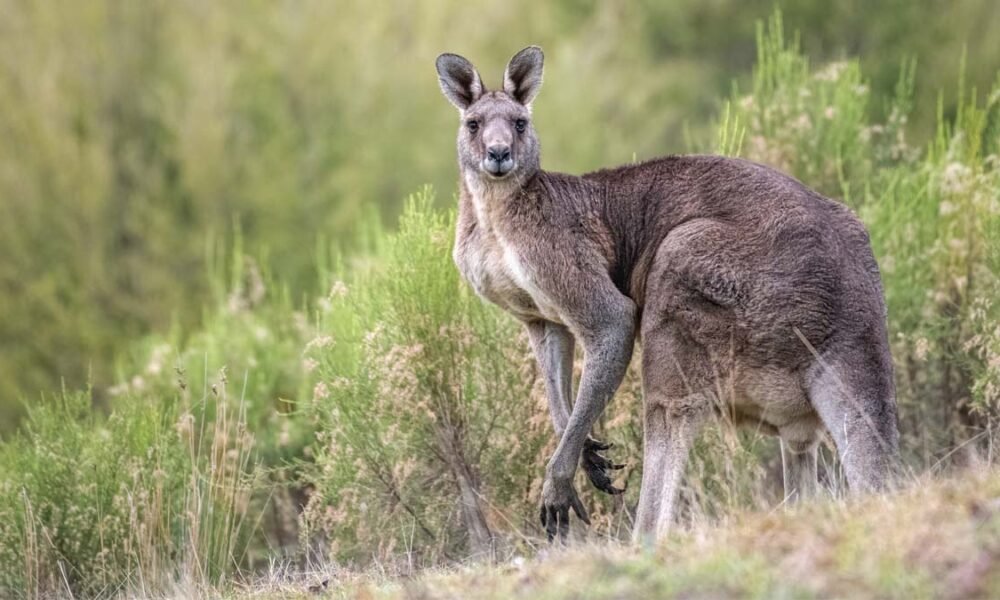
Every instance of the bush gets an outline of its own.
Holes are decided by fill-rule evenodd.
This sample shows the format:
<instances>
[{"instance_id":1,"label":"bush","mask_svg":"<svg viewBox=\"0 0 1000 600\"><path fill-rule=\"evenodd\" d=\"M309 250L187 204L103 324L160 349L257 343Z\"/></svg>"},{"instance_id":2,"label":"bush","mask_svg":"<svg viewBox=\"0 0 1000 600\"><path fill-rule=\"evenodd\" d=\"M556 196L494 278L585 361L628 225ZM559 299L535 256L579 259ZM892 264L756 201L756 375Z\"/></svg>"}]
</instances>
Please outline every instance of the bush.
<instances>
[{"instance_id":1,"label":"bush","mask_svg":"<svg viewBox=\"0 0 1000 600\"><path fill-rule=\"evenodd\" d=\"M103 401L110 415L94 409L91 393L64 393L30 408L23 431L0 446L0 589L32 595L58 590L87 595L108 595L145 586L168 586L178 581L198 585L217 583L270 557L275 551L294 552L297 539L296 515L305 495L297 471L314 434L310 411L298 401L306 395L302 349L313 330L304 313L294 310L287 294L261 273L255 262L243 257L237 244L229 269L216 268L213 288L216 301L199 331L186 337L177 332L144 340L120 362L118 382Z\"/></svg>"},{"instance_id":2,"label":"bush","mask_svg":"<svg viewBox=\"0 0 1000 600\"><path fill-rule=\"evenodd\" d=\"M976 449L985 449L990 440L983 436L1000 413L1000 400L994 384L1000 357L997 353L995 324L1000 320L1000 305L995 301L1000 284L997 233L1000 229L1000 133L992 126L1000 116L1000 85L995 87L983 108L975 97L965 100L953 123L940 118L938 134L922 160L884 170L866 192L861 212L872 232L873 244L884 273L904 432L918 435L915 445L927 460L971 439L981 443L968 444L960 455L975 460Z\"/></svg>"},{"instance_id":3,"label":"bush","mask_svg":"<svg viewBox=\"0 0 1000 600\"><path fill-rule=\"evenodd\" d=\"M253 441L240 417L239 407L228 397L223 380L218 382L210 402L219 416L208 426L165 398L130 397L107 421L92 412L89 393L68 393L31 409L24 433L0 446L0 590L5 595L37 596L54 590L87 596L108 595L148 586L163 587L177 581L220 582L244 559L249 529L245 521L251 488L249 460Z\"/></svg>"},{"instance_id":4,"label":"bush","mask_svg":"<svg viewBox=\"0 0 1000 600\"><path fill-rule=\"evenodd\" d=\"M219 371L223 369L231 376L243 402L244 418L248 427L258 435L259 458L268 466L275 466L299 457L312 436L312 427L299 399L308 399L302 348L315 329L307 316L307 310L297 310L284 289L262 272L257 262L243 255L241 245L236 245L227 268L216 267L212 280L214 302L207 305L201 327L186 335L179 327L164 335L151 335L135 346L130 354L119 361L117 383L108 390L111 408L118 407L118 398L138 395L151 398L180 396L180 402L199 417L214 420L213 409L198 402L198 397L207 397Z\"/></svg>"},{"instance_id":5,"label":"bush","mask_svg":"<svg viewBox=\"0 0 1000 600\"><path fill-rule=\"evenodd\" d=\"M119 382L109 390L109 417L94 409L91 393L64 393L29 409L24 431L0 445L0 589L32 596L55 590L103 596L150 586L161 590L178 582L200 586L219 583L280 551L295 552L297 505L304 502L295 469L314 433L308 412L296 402L304 389L301 350L311 329L304 314L294 311L287 297L268 282L252 261L242 259L237 245L228 285L220 271L215 278L216 307L208 312L201 330L185 339L179 332L147 338L121 364Z\"/></svg>"},{"instance_id":6,"label":"bush","mask_svg":"<svg viewBox=\"0 0 1000 600\"><path fill-rule=\"evenodd\" d=\"M535 392L535 375L525 342L514 320L482 302L462 284L450 258L454 219L431 209L432 195L426 190L408 200L397 234L388 238L379 268L335 285L321 314L321 334L307 346L307 356L317 364L313 398L322 420L317 466L311 477L317 490L304 517L310 531L326 534L337 557L363 560L393 557L408 550L419 561L492 552L497 532L521 529L538 490L541 471L535 469L549 430L543 399Z\"/></svg>"}]
</instances>

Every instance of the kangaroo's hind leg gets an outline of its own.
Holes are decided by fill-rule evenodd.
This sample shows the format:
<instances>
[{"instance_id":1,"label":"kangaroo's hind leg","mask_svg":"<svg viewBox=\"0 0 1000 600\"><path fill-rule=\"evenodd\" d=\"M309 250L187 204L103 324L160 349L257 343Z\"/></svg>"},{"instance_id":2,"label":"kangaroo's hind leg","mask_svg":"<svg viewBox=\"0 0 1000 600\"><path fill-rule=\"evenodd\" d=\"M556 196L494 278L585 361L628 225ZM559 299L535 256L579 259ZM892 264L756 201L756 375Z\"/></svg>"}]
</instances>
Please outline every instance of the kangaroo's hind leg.
<instances>
[{"instance_id":1,"label":"kangaroo's hind leg","mask_svg":"<svg viewBox=\"0 0 1000 600\"><path fill-rule=\"evenodd\" d=\"M658 249L646 277L645 300L641 322L642 366L645 424L643 477L634 540L644 540L663 536L672 524L678 492L691 447L701 427L714 410L719 372L710 344L718 341L728 352L734 337L734 317L722 296L738 286L733 283L733 272L745 273L738 256L728 256L722 261L734 270L712 270L711 263L719 259L720 249L717 240L732 239L731 235L712 222L696 220L675 228ZM710 288L721 291L710 298L701 292L706 276L711 282Z\"/></svg>"},{"instance_id":2,"label":"kangaroo's hind leg","mask_svg":"<svg viewBox=\"0 0 1000 600\"><path fill-rule=\"evenodd\" d=\"M634 541L650 541L664 536L672 525L675 505L691 446L712 409L711 396L691 385L701 381L696 364L704 365L701 349L688 346L674 324L664 322L644 329L643 340L644 450L643 474L636 522L633 534Z\"/></svg>"},{"instance_id":3,"label":"kangaroo's hind leg","mask_svg":"<svg viewBox=\"0 0 1000 600\"><path fill-rule=\"evenodd\" d=\"M700 394L667 403L671 408L661 404L649 406L650 399L646 400L643 476L633 539L637 541L650 541L664 536L669 530L673 522L675 505L690 449L704 421L705 412L695 407L706 402ZM678 405L687 405L682 409Z\"/></svg>"},{"instance_id":4,"label":"kangaroo's hind leg","mask_svg":"<svg viewBox=\"0 0 1000 600\"><path fill-rule=\"evenodd\" d=\"M898 428L891 360L887 349L882 349L877 340L862 340L867 343L835 346L818 358L810 373L808 387L810 400L835 442L850 487L853 492L876 491L887 488L898 465Z\"/></svg>"},{"instance_id":5,"label":"kangaroo's hind leg","mask_svg":"<svg viewBox=\"0 0 1000 600\"><path fill-rule=\"evenodd\" d=\"M818 484L817 461L818 448L816 440L809 441L787 440L783 436L780 443L781 449L782 467L785 499L789 502L795 502L807 499L816 495Z\"/></svg>"}]
</instances>

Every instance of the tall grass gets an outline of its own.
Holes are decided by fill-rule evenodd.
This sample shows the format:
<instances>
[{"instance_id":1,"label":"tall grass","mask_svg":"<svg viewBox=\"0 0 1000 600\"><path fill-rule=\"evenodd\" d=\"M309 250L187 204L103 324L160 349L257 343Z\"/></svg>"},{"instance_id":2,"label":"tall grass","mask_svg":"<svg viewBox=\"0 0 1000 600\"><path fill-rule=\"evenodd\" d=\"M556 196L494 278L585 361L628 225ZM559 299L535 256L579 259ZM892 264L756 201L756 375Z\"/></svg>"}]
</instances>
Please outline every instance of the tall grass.
<instances>
[{"instance_id":1,"label":"tall grass","mask_svg":"<svg viewBox=\"0 0 1000 600\"><path fill-rule=\"evenodd\" d=\"M0 470L5 476L0 496L0 588L5 594L40 598L50 593L108 596L129 592L146 594L181 581L221 582L243 562L251 523L247 522L249 497L254 487L251 477L253 440L246 430L241 407L226 393L224 379L220 379L210 400L219 416L209 425L168 401L133 398L104 422L93 416L88 393L68 393L30 410L25 433L0 447Z\"/></svg>"},{"instance_id":2,"label":"tall grass","mask_svg":"<svg viewBox=\"0 0 1000 600\"><path fill-rule=\"evenodd\" d=\"M237 253L225 284L219 271L216 305L198 333L182 337L178 332L146 339L121 366L120 382L109 391L110 417L94 410L91 392L63 392L29 408L24 430L0 445L0 596L39 597L54 593L104 597L122 594L147 595L165 589L193 590L206 585L227 585L232 576L295 544L296 495L302 495L291 461L302 456L313 427L296 403L303 375L301 349L310 329L305 316L292 310L286 296Z\"/></svg>"}]
</instances>

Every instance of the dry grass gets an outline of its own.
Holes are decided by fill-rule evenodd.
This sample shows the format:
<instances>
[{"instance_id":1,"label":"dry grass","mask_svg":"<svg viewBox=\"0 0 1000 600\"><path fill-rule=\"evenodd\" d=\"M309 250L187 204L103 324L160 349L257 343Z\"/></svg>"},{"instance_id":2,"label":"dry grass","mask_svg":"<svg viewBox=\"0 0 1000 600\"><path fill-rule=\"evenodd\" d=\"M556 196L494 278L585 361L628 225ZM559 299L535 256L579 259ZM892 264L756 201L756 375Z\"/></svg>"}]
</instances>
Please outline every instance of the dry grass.
<instances>
[{"instance_id":1,"label":"dry grass","mask_svg":"<svg viewBox=\"0 0 1000 600\"><path fill-rule=\"evenodd\" d=\"M499 565L474 565L424 571L411 578L391 578L377 571L359 575L325 568L294 576L278 569L258 584L218 595L240 598L404 598L411 599L492 598L636 598L652 597L769 598L850 597L963 598L996 597L1000 594L1000 472L994 469L941 480L918 478L897 494L853 500L827 500L787 509L733 515L727 522L679 532L656 548L634 548L603 543L550 551L532 559L515 559ZM327 587L315 587L326 579Z\"/></svg>"}]
</instances>

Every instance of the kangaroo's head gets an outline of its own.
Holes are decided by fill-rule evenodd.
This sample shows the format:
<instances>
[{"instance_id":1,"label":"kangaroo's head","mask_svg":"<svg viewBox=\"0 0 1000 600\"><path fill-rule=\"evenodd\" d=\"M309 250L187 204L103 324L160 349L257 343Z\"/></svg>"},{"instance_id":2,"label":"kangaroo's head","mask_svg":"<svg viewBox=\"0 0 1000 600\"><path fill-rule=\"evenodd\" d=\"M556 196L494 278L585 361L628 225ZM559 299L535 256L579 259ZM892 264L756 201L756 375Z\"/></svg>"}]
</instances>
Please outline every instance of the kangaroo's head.
<instances>
[{"instance_id":1,"label":"kangaroo's head","mask_svg":"<svg viewBox=\"0 0 1000 600\"><path fill-rule=\"evenodd\" d=\"M461 119L457 145L460 168L465 176L479 177L484 183L495 183L504 180L522 181L540 168L540 146L531 121L531 103L542 86L543 54L540 48L532 46L520 51L511 58L504 73L502 90L487 91L477 70L466 58L453 54L443 54L437 58L436 65L441 89L450 102L458 108Z\"/></svg>"}]
</instances>

